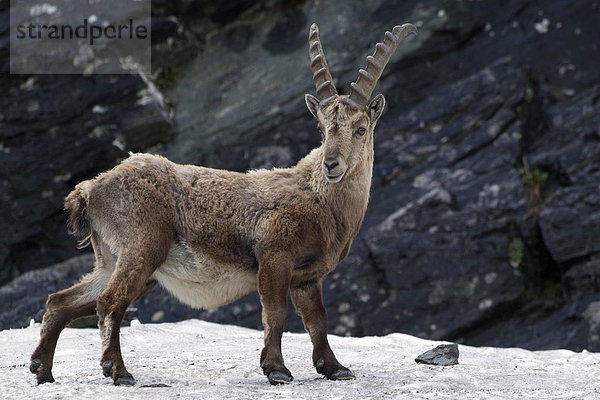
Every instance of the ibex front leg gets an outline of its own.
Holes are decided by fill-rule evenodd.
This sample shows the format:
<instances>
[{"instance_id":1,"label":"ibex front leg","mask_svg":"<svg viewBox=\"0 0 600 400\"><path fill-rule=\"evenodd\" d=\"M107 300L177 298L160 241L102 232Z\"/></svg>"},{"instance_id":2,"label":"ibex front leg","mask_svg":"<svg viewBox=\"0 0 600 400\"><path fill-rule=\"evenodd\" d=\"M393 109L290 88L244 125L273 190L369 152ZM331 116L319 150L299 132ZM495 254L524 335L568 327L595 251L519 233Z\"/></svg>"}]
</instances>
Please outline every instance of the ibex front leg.
<instances>
[{"instance_id":1,"label":"ibex front leg","mask_svg":"<svg viewBox=\"0 0 600 400\"><path fill-rule=\"evenodd\" d=\"M285 327L287 315L287 299L291 276L292 266L291 257L278 251L263 255L262 259L259 263L258 286L262 308L262 320L264 328L264 347L262 351L260 360L263 373L268 377L270 384L278 384L291 382L293 378L289 370L285 367L281 351L281 338Z\"/></svg>"},{"instance_id":2,"label":"ibex front leg","mask_svg":"<svg viewBox=\"0 0 600 400\"><path fill-rule=\"evenodd\" d=\"M327 332L328 324L327 313L322 301L322 281L316 282L306 282L291 289L291 295L293 303L295 307L302 319L305 327L311 338L313 345L313 363L318 373L325 375L328 379L335 380L342 380L355 379L355 375L350 370L339 363L329 345L327 338Z\"/></svg>"},{"instance_id":3,"label":"ibex front leg","mask_svg":"<svg viewBox=\"0 0 600 400\"><path fill-rule=\"evenodd\" d=\"M103 352L101 362L104 375L113 379L115 385L125 385L130 386L135 383L133 376L126 370L122 357L119 337L120 333L120 326L128 306L145 292L147 288L147 282L154 271L164 261L164 257L157 258L151 254L139 255L122 255L119 258L116 269L105 291L98 297L97 310Z\"/></svg>"}]
</instances>

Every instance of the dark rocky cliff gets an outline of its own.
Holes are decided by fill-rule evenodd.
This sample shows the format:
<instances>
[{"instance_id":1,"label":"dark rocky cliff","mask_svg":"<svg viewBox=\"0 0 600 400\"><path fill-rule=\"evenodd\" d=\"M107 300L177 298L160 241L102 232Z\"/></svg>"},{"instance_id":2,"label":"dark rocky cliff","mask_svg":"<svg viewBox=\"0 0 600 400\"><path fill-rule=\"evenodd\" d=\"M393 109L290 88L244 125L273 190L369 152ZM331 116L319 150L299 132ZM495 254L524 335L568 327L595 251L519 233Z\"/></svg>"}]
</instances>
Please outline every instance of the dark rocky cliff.
<instances>
[{"instance_id":1,"label":"dark rocky cliff","mask_svg":"<svg viewBox=\"0 0 600 400\"><path fill-rule=\"evenodd\" d=\"M364 224L349 256L324 283L332 333L371 336L395 331L480 345L600 350L600 305L596 277L600 270L600 31L600 2L588 1L513 1L501 2L465 1L286 2L238 0L221 5L207 1L153 2L153 79L133 76L8 76L8 1L0 2L0 205L0 329L25 325L42 308L47 293L68 286L91 267L90 256L76 257L75 240L67 236L61 200L76 183L117 163L129 150L158 152L175 161L243 171L249 168L290 166L320 142L314 123L303 103L303 94L314 92L308 62L306 38L309 24L316 20L338 89L344 93L385 30L408 20L419 27L419 35L403 42L381 79L377 90L385 94L388 106L376 132L376 154L372 195ZM260 309L256 294L218 310L198 311L179 305L159 288L137 303L141 321L168 321L192 317L259 327ZM299 318L291 316L288 328L302 330Z\"/></svg>"}]
</instances>

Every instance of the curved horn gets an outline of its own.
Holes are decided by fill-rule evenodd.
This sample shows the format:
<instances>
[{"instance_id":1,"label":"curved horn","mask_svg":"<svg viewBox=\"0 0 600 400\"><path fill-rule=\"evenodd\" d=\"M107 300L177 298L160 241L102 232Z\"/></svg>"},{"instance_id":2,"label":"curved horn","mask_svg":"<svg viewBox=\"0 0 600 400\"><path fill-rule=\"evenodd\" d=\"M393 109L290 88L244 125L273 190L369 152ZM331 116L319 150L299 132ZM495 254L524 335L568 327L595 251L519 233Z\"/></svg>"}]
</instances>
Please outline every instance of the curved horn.
<instances>
[{"instance_id":1,"label":"curved horn","mask_svg":"<svg viewBox=\"0 0 600 400\"><path fill-rule=\"evenodd\" d=\"M366 69L360 69L358 79L351 83L351 90L349 98L360 105L366 105L369 100L377 82L390 58L403 38L410 33L417 33L417 28L413 25L408 23L393 28L392 32L386 31L384 41L376 44L376 48L373 55L367 57L367 64Z\"/></svg>"},{"instance_id":2,"label":"curved horn","mask_svg":"<svg viewBox=\"0 0 600 400\"><path fill-rule=\"evenodd\" d=\"M320 41L319 36L319 30L317 25L313 23L310 28L309 35L309 52L311 64L311 68L316 89L317 98L321 100L338 95L337 91L333 83L333 79L330 73Z\"/></svg>"}]
</instances>

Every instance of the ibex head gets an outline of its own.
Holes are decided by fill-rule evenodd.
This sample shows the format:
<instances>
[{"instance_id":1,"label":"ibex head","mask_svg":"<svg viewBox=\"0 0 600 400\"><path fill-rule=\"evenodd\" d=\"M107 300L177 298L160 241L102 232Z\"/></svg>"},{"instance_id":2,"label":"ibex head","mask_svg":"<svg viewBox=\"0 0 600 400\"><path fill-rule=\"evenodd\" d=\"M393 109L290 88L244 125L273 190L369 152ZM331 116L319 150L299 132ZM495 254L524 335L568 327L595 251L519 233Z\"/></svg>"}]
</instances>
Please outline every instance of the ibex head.
<instances>
[{"instance_id":1,"label":"ibex head","mask_svg":"<svg viewBox=\"0 0 600 400\"><path fill-rule=\"evenodd\" d=\"M338 95L319 39L318 25L314 24L310 28L309 39L311 67L317 96L306 94L305 99L308 109L317 120L323 142L322 149L322 171L328 182L335 183L340 182L347 173L352 172L362 159L368 156L364 153L372 150L373 130L384 109L385 101L383 94L379 94L369 101L376 84L391 56L402 39L410 33L416 33L416 28L410 24L394 27L392 32L386 32L383 43L377 43L373 56L368 56L366 69L360 69L358 79L352 83L350 95Z\"/></svg>"}]
</instances>

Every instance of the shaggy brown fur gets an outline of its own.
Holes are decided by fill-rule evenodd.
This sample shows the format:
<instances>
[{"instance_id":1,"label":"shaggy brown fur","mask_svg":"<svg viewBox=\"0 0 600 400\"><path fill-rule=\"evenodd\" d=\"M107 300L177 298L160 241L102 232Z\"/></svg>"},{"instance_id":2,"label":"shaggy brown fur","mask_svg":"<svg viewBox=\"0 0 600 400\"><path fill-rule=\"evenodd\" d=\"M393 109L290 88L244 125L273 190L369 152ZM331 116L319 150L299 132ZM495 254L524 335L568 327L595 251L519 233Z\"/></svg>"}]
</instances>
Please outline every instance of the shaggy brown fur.
<instances>
[{"instance_id":1,"label":"shaggy brown fur","mask_svg":"<svg viewBox=\"0 0 600 400\"><path fill-rule=\"evenodd\" d=\"M135 382L123 364L119 340L119 328L126 308L158 282L184 303L201 308L210 308L229 303L257 289L263 308L264 348L261 354L261 367L271 383L289 382L293 377L284 364L281 352L281 337L285 327L288 291L313 342L313 362L318 372L331 379L353 379L355 375L337 361L327 342L327 314L322 302L322 280L346 256L362 222L367 207L373 164L373 131L384 106L383 96L379 95L365 107L338 95L322 100L306 95L307 106L317 120L324 143L291 168L253 171L246 174L173 163L158 155L134 154L113 169L78 185L65 201L71 231L92 243L96 257L95 269L75 286L49 296L39 344L32 356L31 371L37 375L38 383L53 382L52 362L57 339L63 328L74 318L97 313L103 348L101 363L105 376L111 376L115 384L131 385Z\"/></svg>"}]
</instances>

